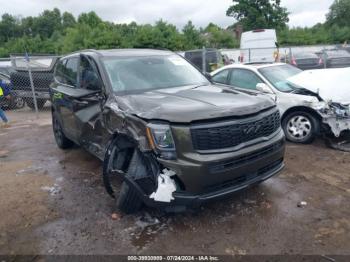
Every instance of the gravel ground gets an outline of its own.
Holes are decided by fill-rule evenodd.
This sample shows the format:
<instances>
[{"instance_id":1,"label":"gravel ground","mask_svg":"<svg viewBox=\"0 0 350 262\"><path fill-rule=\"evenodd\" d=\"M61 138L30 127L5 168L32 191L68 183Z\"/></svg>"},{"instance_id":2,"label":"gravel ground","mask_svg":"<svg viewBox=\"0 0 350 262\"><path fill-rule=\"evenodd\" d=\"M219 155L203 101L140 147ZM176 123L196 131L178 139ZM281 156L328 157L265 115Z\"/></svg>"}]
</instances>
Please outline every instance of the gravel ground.
<instances>
[{"instance_id":1,"label":"gravel ground","mask_svg":"<svg viewBox=\"0 0 350 262\"><path fill-rule=\"evenodd\" d=\"M282 174L246 191L237 194L226 200L205 206L196 213L170 214L147 208L134 215L124 215L115 210L114 202L106 193L101 181L101 163L87 152L78 148L62 151L56 147L52 133L49 113L41 113L40 119L35 120L31 112L9 112L9 116L13 121L11 128L0 129L0 254L166 254L227 254L231 255L278 254L321 254L350 255L350 154L327 148L321 139L310 146L287 144L286 167ZM302 200L308 204L303 207L297 207Z\"/></svg>"}]
</instances>

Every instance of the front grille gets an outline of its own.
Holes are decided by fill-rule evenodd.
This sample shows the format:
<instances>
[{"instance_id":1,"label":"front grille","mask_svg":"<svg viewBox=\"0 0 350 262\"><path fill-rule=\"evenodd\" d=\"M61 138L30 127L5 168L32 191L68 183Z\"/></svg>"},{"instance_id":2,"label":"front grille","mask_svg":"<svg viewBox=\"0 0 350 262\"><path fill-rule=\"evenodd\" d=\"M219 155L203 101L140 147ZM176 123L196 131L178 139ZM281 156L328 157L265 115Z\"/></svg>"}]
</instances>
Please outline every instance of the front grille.
<instances>
[{"instance_id":1,"label":"front grille","mask_svg":"<svg viewBox=\"0 0 350 262\"><path fill-rule=\"evenodd\" d=\"M213 164L208 167L210 173L212 174L229 171L230 170L238 167L245 164L253 162L269 155L279 150L283 147L284 143L284 140L281 140L281 141L248 154L232 159Z\"/></svg>"},{"instance_id":2,"label":"front grille","mask_svg":"<svg viewBox=\"0 0 350 262\"><path fill-rule=\"evenodd\" d=\"M222 124L216 127L197 127L191 128L191 131L193 146L195 150L203 151L210 150L217 150L234 147L242 143L250 141L259 138L268 136L272 134L277 131L280 125L280 115L278 111L257 120L252 118L251 122L250 120L246 121L243 123L236 122L234 123Z\"/></svg>"},{"instance_id":3,"label":"front grille","mask_svg":"<svg viewBox=\"0 0 350 262\"><path fill-rule=\"evenodd\" d=\"M264 177L278 168L280 168L283 163L283 159L280 159L263 167L258 170L257 171L257 172L240 176L228 181L223 182L218 184L209 186L205 188L205 192L212 192L226 189L227 188L238 186L246 184L249 184L249 182L254 180L260 177Z\"/></svg>"}]
</instances>

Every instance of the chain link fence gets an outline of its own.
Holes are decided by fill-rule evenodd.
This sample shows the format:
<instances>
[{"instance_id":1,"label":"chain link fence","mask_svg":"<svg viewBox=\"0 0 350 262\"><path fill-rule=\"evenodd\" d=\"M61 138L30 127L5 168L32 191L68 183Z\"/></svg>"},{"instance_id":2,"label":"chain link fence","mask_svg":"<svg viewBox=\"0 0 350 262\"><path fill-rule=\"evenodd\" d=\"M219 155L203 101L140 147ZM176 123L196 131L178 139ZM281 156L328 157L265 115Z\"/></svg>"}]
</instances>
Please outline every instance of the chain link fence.
<instances>
[{"instance_id":1,"label":"chain link fence","mask_svg":"<svg viewBox=\"0 0 350 262\"><path fill-rule=\"evenodd\" d=\"M49 91L49 87L53 79L53 73L55 64L59 57L50 55L41 55L29 56L16 54L11 56L10 59L4 59L0 60L0 79L3 85L10 90L10 98L1 97L1 108L4 110L31 111L38 113L42 111L46 111L50 110Z\"/></svg>"}]
</instances>

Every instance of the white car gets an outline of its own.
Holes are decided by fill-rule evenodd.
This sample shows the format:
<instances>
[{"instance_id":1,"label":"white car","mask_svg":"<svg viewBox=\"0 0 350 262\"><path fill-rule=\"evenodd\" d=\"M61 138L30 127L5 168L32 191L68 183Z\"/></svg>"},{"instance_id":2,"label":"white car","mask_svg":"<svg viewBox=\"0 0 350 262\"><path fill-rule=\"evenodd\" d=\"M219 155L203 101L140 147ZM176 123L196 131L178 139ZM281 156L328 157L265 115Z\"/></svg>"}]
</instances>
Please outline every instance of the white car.
<instances>
[{"instance_id":1,"label":"white car","mask_svg":"<svg viewBox=\"0 0 350 262\"><path fill-rule=\"evenodd\" d=\"M250 90L253 92L262 92L274 98L281 112L282 128L284 129L286 137L289 141L299 143L311 143L320 132L331 132L338 138L343 131L350 130L350 85L350 68L340 69L331 69L304 71L287 64L277 63L270 64L230 65L212 72L212 81L221 84L240 89Z\"/></svg>"}]
</instances>

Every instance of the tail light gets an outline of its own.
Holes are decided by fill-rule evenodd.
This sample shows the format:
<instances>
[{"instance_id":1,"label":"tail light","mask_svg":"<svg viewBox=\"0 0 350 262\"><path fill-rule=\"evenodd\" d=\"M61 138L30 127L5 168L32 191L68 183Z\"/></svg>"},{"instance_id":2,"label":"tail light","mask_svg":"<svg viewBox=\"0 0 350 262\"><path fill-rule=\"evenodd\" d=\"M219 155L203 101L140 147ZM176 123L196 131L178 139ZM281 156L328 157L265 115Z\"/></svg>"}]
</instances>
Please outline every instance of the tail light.
<instances>
[{"instance_id":1,"label":"tail light","mask_svg":"<svg viewBox=\"0 0 350 262\"><path fill-rule=\"evenodd\" d=\"M295 58L293 57L292 56L291 63L292 65L297 66L297 63Z\"/></svg>"},{"instance_id":2,"label":"tail light","mask_svg":"<svg viewBox=\"0 0 350 262\"><path fill-rule=\"evenodd\" d=\"M322 65L323 63L323 61L321 57L319 60L319 65Z\"/></svg>"}]
</instances>

